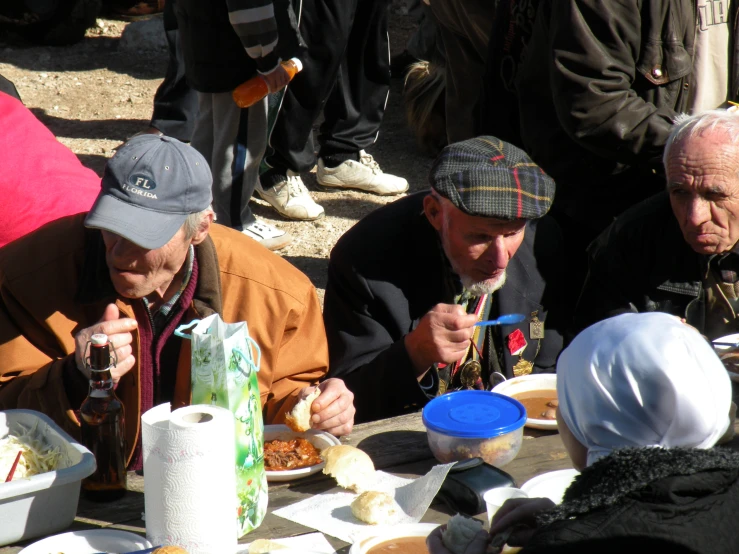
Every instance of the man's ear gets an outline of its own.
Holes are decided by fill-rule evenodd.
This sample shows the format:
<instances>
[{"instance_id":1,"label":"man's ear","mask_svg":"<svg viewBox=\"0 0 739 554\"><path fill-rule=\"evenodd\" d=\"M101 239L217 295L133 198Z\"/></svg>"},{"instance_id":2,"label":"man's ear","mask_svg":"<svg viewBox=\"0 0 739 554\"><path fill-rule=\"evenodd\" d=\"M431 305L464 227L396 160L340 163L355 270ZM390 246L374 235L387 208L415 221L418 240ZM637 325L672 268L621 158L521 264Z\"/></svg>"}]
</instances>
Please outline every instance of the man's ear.
<instances>
[{"instance_id":1,"label":"man's ear","mask_svg":"<svg viewBox=\"0 0 739 554\"><path fill-rule=\"evenodd\" d=\"M203 218L198 229L193 236L191 240L191 245L198 245L202 243L207 237L214 218L214 213L210 210Z\"/></svg>"},{"instance_id":2,"label":"man's ear","mask_svg":"<svg viewBox=\"0 0 739 554\"><path fill-rule=\"evenodd\" d=\"M443 223L443 207L439 198L434 193L430 193L424 197L423 204L424 212L429 222L437 231L441 231Z\"/></svg>"}]
</instances>

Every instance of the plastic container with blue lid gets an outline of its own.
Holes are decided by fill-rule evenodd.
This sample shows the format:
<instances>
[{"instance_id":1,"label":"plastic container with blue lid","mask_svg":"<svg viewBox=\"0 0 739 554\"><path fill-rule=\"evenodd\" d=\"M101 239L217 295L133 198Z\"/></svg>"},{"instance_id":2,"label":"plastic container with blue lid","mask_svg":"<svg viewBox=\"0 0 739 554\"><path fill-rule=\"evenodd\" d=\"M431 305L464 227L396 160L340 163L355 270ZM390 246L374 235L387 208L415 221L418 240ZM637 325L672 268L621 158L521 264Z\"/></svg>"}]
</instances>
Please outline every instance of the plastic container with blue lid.
<instances>
[{"instance_id":1,"label":"plastic container with blue lid","mask_svg":"<svg viewBox=\"0 0 739 554\"><path fill-rule=\"evenodd\" d=\"M488 463L497 467L502 467L514 459L521 447L523 430L527 418L525 409L521 403L511 397L487 391L467 390L449 393L435 398L423 408L423 422L426 427L430 448L438 460L445 463L476 457L481 457Z\"/></svg>"}]
</instances>

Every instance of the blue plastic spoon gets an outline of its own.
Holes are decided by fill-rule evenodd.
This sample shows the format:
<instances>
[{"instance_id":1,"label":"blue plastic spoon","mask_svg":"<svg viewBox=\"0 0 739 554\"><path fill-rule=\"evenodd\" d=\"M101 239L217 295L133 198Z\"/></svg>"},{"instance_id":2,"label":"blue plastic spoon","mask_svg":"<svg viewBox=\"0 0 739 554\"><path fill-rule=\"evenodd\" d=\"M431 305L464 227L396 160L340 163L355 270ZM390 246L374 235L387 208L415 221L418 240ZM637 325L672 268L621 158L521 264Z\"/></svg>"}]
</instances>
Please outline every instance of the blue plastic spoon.
<instances>
[{"instance_id":1,"label":"blue plastic spoon","mask_svg":"<svg viewBox=\"0 0 739 554\"><path fill-rule=\"evenodd\" d=\"M480 326L503 325L510 325L519 323L525 320L526 316L522 314L508 314L499 317L497 319L478 322L473 326Z\"/></svg>"}]
</instances>

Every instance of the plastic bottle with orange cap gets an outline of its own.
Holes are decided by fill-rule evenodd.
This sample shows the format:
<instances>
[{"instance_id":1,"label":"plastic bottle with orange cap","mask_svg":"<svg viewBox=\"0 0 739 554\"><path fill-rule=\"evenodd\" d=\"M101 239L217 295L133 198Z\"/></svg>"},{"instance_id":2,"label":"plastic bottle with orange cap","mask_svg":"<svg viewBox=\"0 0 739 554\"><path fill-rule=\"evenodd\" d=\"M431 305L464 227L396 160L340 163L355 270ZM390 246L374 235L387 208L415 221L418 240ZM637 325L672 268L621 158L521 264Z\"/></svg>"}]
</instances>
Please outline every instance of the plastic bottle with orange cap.
<instances>
[{"instance_id":1,"label":"plastic bottle with orange cap","mask_svg":"<svg viewBox=\"0 0 739 554\"><path fill-rule=\"evenodd\" d=\"M240 108L246 108L250 107L265 97L271 92L265 79L260 74L239 85L233 92L233 99ZM297 58L290 59L280 64L288 74L291 81L297 73L302 70L302 62Z\"/></svg>"}]
</instances>

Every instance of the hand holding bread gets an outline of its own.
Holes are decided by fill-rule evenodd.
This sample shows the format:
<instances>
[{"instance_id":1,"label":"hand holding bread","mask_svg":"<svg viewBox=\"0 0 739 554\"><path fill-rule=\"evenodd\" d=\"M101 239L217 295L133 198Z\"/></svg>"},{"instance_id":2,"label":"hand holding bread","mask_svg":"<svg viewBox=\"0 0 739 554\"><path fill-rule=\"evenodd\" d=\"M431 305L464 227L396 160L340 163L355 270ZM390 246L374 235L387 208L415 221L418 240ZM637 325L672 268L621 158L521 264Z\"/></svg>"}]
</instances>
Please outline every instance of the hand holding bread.
<instances>
[{"instance_id":1,"label":"hand holding bread","mask_svg":"<svg viewBox=\"0 0 739 554\"><path fill-rule=\"evenodd\" d=\"M311 428L328 432L336 436L341 436L349 434L353 428L355 409L353 403L354 396L341 379L332 378L324 381L317 386L306 387L300 391L298 404L286 415L286 422L294 431L303 432ZM300 427L300 431L293 427L290 422L300 421L293 424Z\"/></svg>"},{"instance_id":2,"label":"hand holding bread","mask_svg":"<svg viewBox=\"0 0 739 554\"><path fill-rule=\"evenodd\" d=\"M290 412L285 415L285 424L292 430L296 432L305 432L311 428L311 418L312 414L311 409L314 400L320 395L321 391L317 386L313 391L309 393L306 397L299 400Z\"/></svg>"},{"instance_id":3,"label":"hand holding bread","mask_svg":"<svg viewBox=\"0 0 739 554\"><path fill-rule=\"evenodd\" d=\"M426 542L430 554L486 554L490 537L482 526L482 522L461 516L457 514L450 519L448 523L437 528L428 535Z\"/></svg>"}]
</instances>

